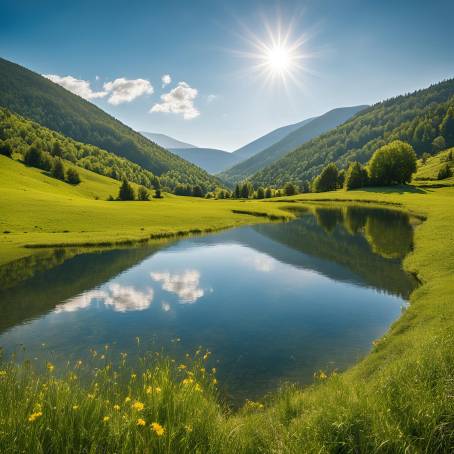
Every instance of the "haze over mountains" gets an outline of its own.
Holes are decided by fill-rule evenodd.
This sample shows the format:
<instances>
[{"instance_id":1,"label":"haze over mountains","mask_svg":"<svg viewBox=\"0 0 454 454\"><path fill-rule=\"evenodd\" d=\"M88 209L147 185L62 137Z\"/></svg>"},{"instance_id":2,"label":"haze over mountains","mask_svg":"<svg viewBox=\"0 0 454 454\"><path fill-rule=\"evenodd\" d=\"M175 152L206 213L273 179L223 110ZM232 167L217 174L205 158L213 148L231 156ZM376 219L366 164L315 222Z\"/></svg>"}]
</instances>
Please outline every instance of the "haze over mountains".
<instances>
[{"instance_id":1,"label":"haze over mountains","mask_svg":"<svg viewBox=\"0 0 454 454\"><path fill-rule=\"evenodd\" d=\"M247 160L243 161L219 175L221 179L231 183L237 182L248 178L260 170L271 164L278 159L313 138L336 127L346 121L359 112L368 106L363 105L358 106L348 107L334 109L318 117L314 117L295 125L291 125L272 132L266 136L266 140L259 139L254 142L270 143L272 144L253 155ZM285 135L275 142L271 143L273 139L282 135L283 132Z\"/></svg>"},{"instance_id":2,"label":"haze over mountains","mask_svg":"<svg viewBox=\"0 0 454 454\"><path fill-rule=\"evenodd\" d=\"M140 131L141 134L158 145L169 150L173 149L186 148L184 149L193 148L198 148L191 144L180 141L169 136L164 134L159 133L155 133Z\"/></svg>"}]
</instances>

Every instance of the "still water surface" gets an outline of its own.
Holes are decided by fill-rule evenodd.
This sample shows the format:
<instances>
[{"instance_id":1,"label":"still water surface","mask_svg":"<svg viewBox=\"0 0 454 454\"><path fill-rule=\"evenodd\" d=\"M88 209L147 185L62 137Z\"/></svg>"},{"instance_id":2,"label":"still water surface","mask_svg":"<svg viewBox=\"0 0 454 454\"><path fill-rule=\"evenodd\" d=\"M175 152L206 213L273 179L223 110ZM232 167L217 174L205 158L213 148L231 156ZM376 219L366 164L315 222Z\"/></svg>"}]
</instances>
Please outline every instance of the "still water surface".
<instances>
[{"instance_id":1,"label":"still water surface","mask_svg":"<svg viewBox=\"0 0 454 454\"><path fill-rule=\"evenodd\" d=\"M416 281L401 269L401 259L411 250L413 230L408 215L394 211L353 207L338 209L319 207L304 212L296 221L245 227L210 235L130 249L111 250L93 253L58 250L0 269L0 346L10 353L25 345L30 356L42 354L42 343L54 356L53 361L84 357L90 350L110 343L114 351L135 353L137 335L142 345L158 351L164 350L177 358L202 346L212 351L212 366L216 366L224 395L234 402L258 398L284 381L309 384L317 370L343 370L370 351L372 341L382 335L401 312Z\"/></svg>"}]
</instances>

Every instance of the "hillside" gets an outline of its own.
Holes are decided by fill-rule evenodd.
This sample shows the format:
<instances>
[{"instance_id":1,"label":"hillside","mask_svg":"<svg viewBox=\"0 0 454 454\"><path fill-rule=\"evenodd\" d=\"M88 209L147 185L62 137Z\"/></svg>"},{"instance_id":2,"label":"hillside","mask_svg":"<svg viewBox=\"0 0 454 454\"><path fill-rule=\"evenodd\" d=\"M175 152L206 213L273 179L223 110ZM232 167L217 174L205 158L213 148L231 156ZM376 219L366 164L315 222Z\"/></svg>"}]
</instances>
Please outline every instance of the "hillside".
<instances>
[{"instance_id":1,"label":"hillside","mask_svg":"<svg viewBox=\"0 0 454 454\"><path fill-rule=\"evenodd\" d=\"M216 174L228 168L237 162L237 158L231 153L219 149L201 148L179 148L176 149L169 150L186 160L202 168L211 174Z\"/></svg>"},{"instance_id":2,"label":"hillside","mask_svg":"<svg viewBox=\"0 0 454 454\"><path fill-rule=\"evenodd\" d=\"M221 174L219 178L232 183L237 182L248 178L260 170L270 165L281 157L313 138L336 127L349 119L360 111L365 109L368 106L354 106L334 109L320 116L304 122L300 123L296 129L292 129L280 140L246 160L239 163Z\"/></svg>"},{"instance_id":3,"label":"hillside","mask_svg":"<svg viewBox=\"0 0 454 454\"><path fill-rule=\"evenodd\" d=\"M83 143L95 145L112 153L126 158L159 176L164 175L169 183L173 187L178 183L198 184L206 188L212 188L218 184L216 180L201 169L160 147L87 101L34 72L4 59L0 59L0 104L12 111Z\"/></svg>"},{"instance_id":4,"label":"hillside","mask_svg":"<svg viewBox=\"0 0 454 454\"><path fill-rule=\"evenodd\" d=\"M449 146L454 146L454 78L410 94L399 96L377 104L365 110L335 129L313 139L254 175L252 181L254 185L271 185L279 187L289 181L301 183L309 180L319 173L326 164L334 162L342 169L354 160L366 163L375 150L392 140L399 139L410 143L419 155L425 152L433 153Z\"/></svg>"},{"instance_id":5,"label":"hillside","mask_svg":"<svg viewBox=\"0 0 454 454\"><path fill-rule=\"evenodd\" d=\"M159 133L153 133L141 131L140 133L148 139L160 146L167 149L186 148L196 148L194 145L180 141L176 139L167 135Z\"/></svg>"},{"instance_id":6,"label":"hillside","mask_svg":"<svg viewBox=\"0 0 454 454\"><path fill-rule=\"evenodd\" d=\"M38 148L52 156L58 156L83 168L105 176L120 180L125 178L129 181L149 187L153 186L156 178L153 173L126 159L113 154L92 145L83 144L42 126L37 123L12 113L7 109L0 107L0 140L10 145L13 152L20 155L21 159L32 143L36 144Z\"/></svg>"},{"instance_id":7,"label":"hillside","mask_svg":"<svg viewBox=\"0 0 454 454\"><path fill-rule=\"evenodd\" d=\"M422 158L418 162L418 166L416 174L414 176L414 181L419 183L422 182L438 182L441 184L445 184L454 185L454 176L442 180L438 180L438 173L444 166L448 165L454 174L454 161L453 157L454 153L454 148L451 148L428 158L425 162Z\"/></svg>"},{"instance_id":8,"label":"hillside","mask_svg":"<svg viewBox=\"0 0 454 454\"><path fill-rule=\"evenodd\" d=\"M306 124L312 121L313 118L309 118L297 123L289 125L284 126L276 129L260 137L236 150L232 153L238 157L238 162L249 158L271 146L286 136L293 131Z\"/></svg>"}]
</instances>

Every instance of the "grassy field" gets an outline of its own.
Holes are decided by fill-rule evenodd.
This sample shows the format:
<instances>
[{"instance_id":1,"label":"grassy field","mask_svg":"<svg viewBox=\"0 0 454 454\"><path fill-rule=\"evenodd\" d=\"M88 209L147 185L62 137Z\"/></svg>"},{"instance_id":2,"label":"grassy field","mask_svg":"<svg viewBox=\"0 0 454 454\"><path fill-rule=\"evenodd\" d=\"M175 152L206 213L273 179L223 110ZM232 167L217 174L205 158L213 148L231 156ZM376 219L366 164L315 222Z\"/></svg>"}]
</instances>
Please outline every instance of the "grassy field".
<instances>
[{"instance_id":1,"label":"grassy field","mask_svg":"<svg viewBox=\"0 0 454 454\"><path fill-rule=\"evenodd\" d=\"M214 228L251 222L249 215L232 214L232 209L282 214L286 207L307 203L343 204L347 202L391 204L424 217L425 221L416 229L414 250L404 261L405 268L417 276L422 284L411 295L409 307L383 338L373 343L370 354L347 372L327 376L322 370L316 377L314 385L304 389L288 386L258 402L249 402L239 412L231 413L219 402L209 356L201 352L181 367L166 359L150 360L113 370L107 354L97 352L84 374L90 376L88 383L79 381L78 364L69 364L66 371L54 371L51 364L44 375L27 364L17 366L7 363L0 367L0 446L6 452L148 452L253 453L257 452L322 453L373 452L396 453L449 453L454 444L454 188L402 187L300 195L273 202L227 202L169 198L152 202L145 208L137 201L124 208L122 203L90 199L89 187L68 188L68 193L57 198L43 188L49 183L42 176L42 188L26 198L16 186L1 200L2 214L6 205L14 216L2 217L2 227L13 232L2 236L2 249L6 242L18 250L24 243L103 238L102 228L118 230L111 238L117 240L135 232L137 237L159 231L199 228L203 225ZM63 217L68 226L62 226L61 216L69 198L75 205ZM30 219L44 230L29 236ZM38 205L40 199L48 204L45 209ZM28 168L21 178L29 178ZM53 233L66 228L68 233ZM0 164L1 173L5 167L3 160Z\"/></svg>"},{"instance_id":2,"label":"grassy field","mask_svg":"<svg viewBox=\"0 0 454 454\"><path fill-rule=\"evenodd\" d=\"M129 240L141 240L168 235L189 233L193 231L204 232L256 222L264 222L263 218L252 216L243 211L266 213L273 217L292 216L274 204L264 204L259 202L219 201L188 197L179 197L169 194L164 194L164 198L151 200L147 202L107 202L109 195L116 197L120 183L115 180L78 168L82 182L76 187L48 176L38 169L30 168L17 161L0 156L0 192L2 196L0 202L0 264L37 252L29 246L50 245L106 245L120 243Z\"/></svg>"}]
</instances>

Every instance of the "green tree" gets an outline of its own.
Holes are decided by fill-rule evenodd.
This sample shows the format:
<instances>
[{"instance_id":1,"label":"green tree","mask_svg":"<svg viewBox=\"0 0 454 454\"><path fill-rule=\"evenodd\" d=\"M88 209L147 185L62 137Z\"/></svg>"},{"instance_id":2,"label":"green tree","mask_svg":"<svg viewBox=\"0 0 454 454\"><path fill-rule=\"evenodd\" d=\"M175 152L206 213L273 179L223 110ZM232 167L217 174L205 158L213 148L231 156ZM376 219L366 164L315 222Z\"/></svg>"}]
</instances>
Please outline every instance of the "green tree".
<instances>
[{"instance_id":1,"label":"green tree","mask_svg":"<svg viewBox=\"0 0 454 454\"><path fill-rule=\"evenodd\" d=\"M9 143L7 142L2 142L4 141L0 142L0 155L3 155L8 157L12 157L12 149Z\"/></svg>"},{"instance_id":2,"label":"green tree","mask_svg":"<svg viewBox=\"0 0 454 454\"><path fill-rule=\"evenodd\" d=\"M59 179L60 180L64 180L65 178L65 171L63 162L60 157L59 159L58 157L54 159L51 171L51 175L55 178Z\"/></svg>"},{"instance_id":3,"label":"green tree","mask_svg":"<svg viewBox=\"0 0 454 454\"><path fill-rule=\"evenodd\" d=\"M234 194L234 198L239 199L241 196L241 189L239 184L238 183L235 185Z\"/></svg>"},{"instance_id":4,"label":"green tree","mask_svg":"<svg viewBox=\"0 0 454 454\"><path fill-rule=\"evenodd\" d=\"M68 168L67 172L66 173L66 179L69 184L77 185L81 182L79 174L77 170L73 168Z\"/></svg>"},{"instance_id":5,"label":"green tree","mask_svg":"<svg viewBox=\"0 0 454 454\"><path fill-rule=\"evenodd\" d=\"M424 152L421 157L421 162L424 164L426 164L427 160L432 156L429 153L425 152Z\"/></svg>"},{"instance_id":6,"label":"green tree","mask_svg":"<svg viewBox=\"0 0 454 454\"><path fill-rule=\"evenodd\" d=\"M344 186L345 190L350 190L360 188L366 186L368 182L368 177L367 170L358 162L351 162L348 168L345 179Z\"/></svg>"},{"instance_id":7,"label":"green tree","mask_svg":"<svg viewBox=\"0 0 454 454\"><path fill-rule=\"evenodd\" d=\"M346 175L346 173L344 169L343 169L339 171L338 176L338 183L337 188L343 188L344 186L345 179Z\"/></svg>"},{"instance_id":8,"label":"green tree","mask_svg":"<svg viewBox=\"0 0 454 454\"><path fill-rule=\"evenodd\" d=\"M448 163L444 164L439 170L437 177L438 180L441 180L452 177L453 173Z\"/></svg>"},{"instance_id":9,"label":"green tree","mask_svg":"<svg viewBox=\"0 0 454 454\"><path fill-rule=\"evenodd\" d=\"M444 138L446 142L447 147L454 146L454 107L450 106L448 109L440 125L440 133Z\"/></svg>"},{"instance_id":10,"label":"green tree","mask_svg":"<svg viewBox=\"0 0 454 454\"><path fill-rule=\"evenodd\" d=\"M52 149L51 154L56 157L62 157L62 148L60 142L56 141L54 141L52 145Z\"/></svg>"},{"instance_id":11,"label":"green tree","mask_svg":"<svg viewBox=\"0 0 454 454\"><path fill-rule=\"evenodd\" d=\"M378 149L373 155L368 165L370 180L372 184L383 185L403 184L411 181L412 174L416 171L416 166L417 158L412 146L402 141L396 140Z\"/></svg>"},{"instance_id":12,"label":"green tree","mask_svg":"<svg viewBox=\"0 0 454 454\"><path fill-rule=\"evenodd\" d=\"M273 196L272 191L273 190L269 187L267 187L265 191L265 198L271 198Z\"/></svg>"},{"instance_id":13,"label":"green tree","mask_svg":"<svg viewBox=\"0 0 454 454\"><path fill-rule=\"evenodd\" d=\"M43 155L40 149L34 144L33 143L25 153L24 156L24 163L28 166L40 168L43 159Z\"/></svg>"},{"instance_id":14,"label":"green tree","mask_svg":"<svg viewBox=\"0 0 454 454\"><path fill-rule=\"evenodd\" d=\"M325 166L319 176L314 179L313 186L314 192L321 192L332 191L337 189L338 181L338 168L333 162Z\"/></svg>"},{"instance_id":15,"label":"green tree","mask_svg":"<svg viewBox=\"0 0 454 454\"><path fill-rule=\"evenodd\" d=\"M137 196L138 200L143 201L148 201L150 196L148 191L144 186L140 186L138 190Z\"/></svg>"},{"instance_id":16,"label":"green tree","mask_svg":"<svg viewBox=\"0 0 454 454\"><path fill-rule=\"evenodd\" d=\"M125 178L122 182L121 186L120 186L118 199L122 201L130 201L135 200L135 193L133 188Z\"/></svg>"},{"instance_id":17,"label":"green tree","mask_svg":"<svg viewBox=\"0 0 454 454\"><path fill-rule=\"evenodd\" d=\"M259 187L257 190L256 198L259 199L264 199L265 197L265 191L263 187Z\"/></svg>"},{"instance_id":18,"label":"green tree","mask_svg":"<svg viewBox=\"0 0 454 454\"><path fill-rule=\"evenodd\" d=\"M295 184L289 182L287 183L286 183L283 189L284 189L284 194L287 196L297 195L298 190Z\"/></svg>"},{"instance_id":19,"label":"green tree","mask_svg":"<svg viewBox=\"0 0 454 454\"><path fill-rule=\"evenodd\" d=\"M248 198L253 195L253 189L252 184L248 181L245 182L244 181L241 187L241 198Z\"/></svg>"},{"instance_id":20,"label":"green tree","mask_svg":"<svg viewBox=\"0 0 454 454\"><path fill-rule=\"evenodd\" d=\"M202 189L199 185L195 185L192 189L192 196L197 197L203 197L203 193Z\"/></svg>"},{"instance_id":21,"label":"green tree","mask_svg":"<svg viewBox=\"0 0 454 454\"><path fill-rule=\"evenodd\" d=\"M162 198L161 190L162 189L159 188L155 189L154 199L155 198Z\"/></svg>"}]
</instances>

